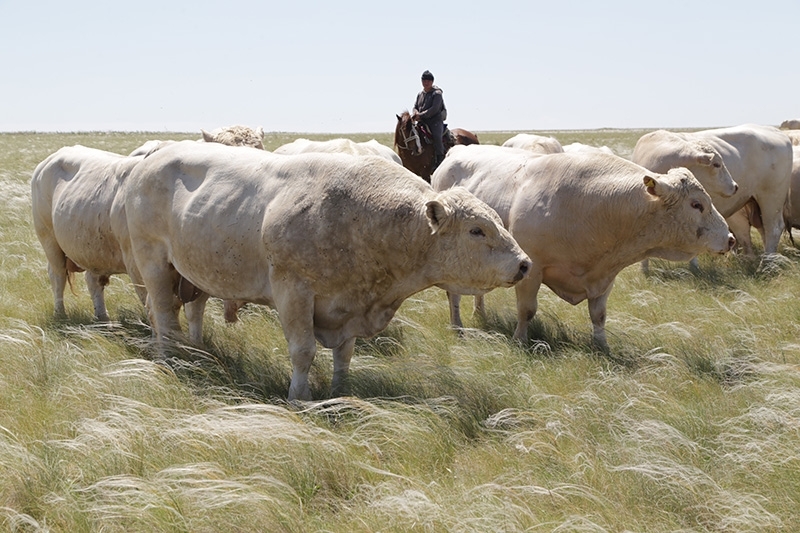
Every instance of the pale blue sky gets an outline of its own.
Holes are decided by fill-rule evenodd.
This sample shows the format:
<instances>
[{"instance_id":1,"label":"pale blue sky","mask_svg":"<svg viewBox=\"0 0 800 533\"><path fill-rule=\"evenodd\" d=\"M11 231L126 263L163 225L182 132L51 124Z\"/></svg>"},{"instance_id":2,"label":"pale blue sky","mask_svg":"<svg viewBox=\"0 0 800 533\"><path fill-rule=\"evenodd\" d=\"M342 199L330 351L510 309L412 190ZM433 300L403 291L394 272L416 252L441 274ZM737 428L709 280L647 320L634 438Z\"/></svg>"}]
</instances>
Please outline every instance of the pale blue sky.
<instances>
[{"instance_id":1,"label":"pale blue sky","mask_svg":"<svg viewBox=\"0 0 800 533\"><path fill-rule=\"evenodd\" d=\"M355 133L393 131L396 114L412 106L422 70L431 69L444 92L451 125L476 131L729 126L749 122L775 125L788 118L800 118L800 0L586 1L477 1L381 2L374 0L239 2L144 0L140 2L0 0L0 131L196 131L234 124L261 126L267 131Z\"/></svg>"}]
</instances>

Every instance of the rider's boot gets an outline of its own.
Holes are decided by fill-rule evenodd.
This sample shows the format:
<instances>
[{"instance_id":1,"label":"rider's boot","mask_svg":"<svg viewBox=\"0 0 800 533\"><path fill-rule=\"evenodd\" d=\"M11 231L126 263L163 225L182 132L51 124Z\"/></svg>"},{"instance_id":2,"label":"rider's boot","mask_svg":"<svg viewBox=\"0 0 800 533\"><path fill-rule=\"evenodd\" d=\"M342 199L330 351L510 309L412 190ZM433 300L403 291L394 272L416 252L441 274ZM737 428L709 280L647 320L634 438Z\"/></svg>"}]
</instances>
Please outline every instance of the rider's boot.
<instances>
[{"instance_id":1,"label":"rider's boot","mask_svg":"<svg viewBox=\"0 0 800 533\"><path fill-rule=\"evenodd\" d=\"M430 172L432 173L436 170L443 160L444 159L444 155L436 154L434 156L434 161Z\"/></svg>"}]
</instances>

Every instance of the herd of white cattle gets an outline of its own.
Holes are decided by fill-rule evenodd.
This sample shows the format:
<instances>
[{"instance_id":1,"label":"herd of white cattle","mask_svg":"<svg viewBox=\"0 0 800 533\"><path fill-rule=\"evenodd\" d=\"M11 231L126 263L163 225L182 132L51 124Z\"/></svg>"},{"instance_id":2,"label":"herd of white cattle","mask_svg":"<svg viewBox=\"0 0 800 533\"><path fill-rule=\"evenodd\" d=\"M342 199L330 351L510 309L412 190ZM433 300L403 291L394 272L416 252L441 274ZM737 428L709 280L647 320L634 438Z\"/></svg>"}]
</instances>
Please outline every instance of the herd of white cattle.
<instances>
[{"instance_id":1,"label":"herd of white cattle","mask_svg":"<svg viewBox=\"0 0 800 533\"><path fill-rule=\"evenodd\" d=\"M225 319L232 322L243 302L275 307L287 342L293 370L288 399L310 399L308 376L318 342L334 352L333 395L341 392L357 337L371 337L386 327L405 298L434 285L448 291L452 326L461 327L459 296L475 294L477 310L483 310L482 295L498 287L516 287L518 323L513 338L526 342L529 323L537 311L537 293L543 283L573 306L587 299L595 344L608 350L605 328L607 301L617 274L625 267L652 257L687 261L702 253L724 254L739 242L751 254L750 227L760 229L766 254L776 252L782 230L800 226L800 130L751 125L689 133L655 131L641 137L629 161L606 148L574 143L563 147L555 138L521 133L501 145L454 146L427 183L403 167L396 152L374 140L360 144L344 138L318 142L301 139L270 152L263 150L263 131L238 126L205 133L199 141L150 141L127 156L81 146L63 147L36 166L31 183L34 228L46 254L57 316L65 315L64 290L73 273L84 271L98 321L109 321L103 293L111 275L127 273L147 312L161 356L170 342L183 340L177 312L184 307L190 343L201 343L204 307L210 295L225 300Z\"/></svg>"}]
</instances>

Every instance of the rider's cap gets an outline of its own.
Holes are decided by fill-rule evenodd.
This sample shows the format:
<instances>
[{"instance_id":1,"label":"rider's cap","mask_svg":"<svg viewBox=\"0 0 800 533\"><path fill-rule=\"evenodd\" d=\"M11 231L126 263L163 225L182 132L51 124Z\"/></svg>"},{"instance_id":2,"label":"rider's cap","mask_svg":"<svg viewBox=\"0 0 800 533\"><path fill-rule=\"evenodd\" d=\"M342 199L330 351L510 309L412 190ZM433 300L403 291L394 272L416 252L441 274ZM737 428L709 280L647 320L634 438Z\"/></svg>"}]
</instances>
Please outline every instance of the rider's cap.
<instances>
[{"instance_id":1,"label":"rider's cap","mask_svg":"<svg viewBox=\"0 0 800 533\"><path fill-rule=\"evenodd\" d=\"M429 70L426 70L422 73L421 78L423 80L429 80L433 81L434 80L434 76L433 75Z\"/></svg>"}]
</instances>

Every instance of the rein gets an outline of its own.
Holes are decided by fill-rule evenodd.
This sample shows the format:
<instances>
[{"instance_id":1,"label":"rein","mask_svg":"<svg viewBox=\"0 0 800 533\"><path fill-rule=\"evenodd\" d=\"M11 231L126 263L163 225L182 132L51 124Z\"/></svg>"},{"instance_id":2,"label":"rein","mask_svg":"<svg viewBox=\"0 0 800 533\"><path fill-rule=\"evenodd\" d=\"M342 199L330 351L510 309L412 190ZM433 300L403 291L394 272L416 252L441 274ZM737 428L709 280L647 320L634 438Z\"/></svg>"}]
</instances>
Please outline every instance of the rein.
<instances>
[{"instance_id":1,"label":"rein","mask_svg":"<svg viewBox=\"0 0 800 533\"><path fill-rule=\"evenodd\" d=\"M411 124L411 134L407 136L402 126L399 128L404 144L402 147L406 150L411 150L414 155L418 154L422 152L422 148L420 139L419 134L415 125L412 121ZM414 141L417 150L409 147L409 141Z\"/></svg>"}]
</instances>

